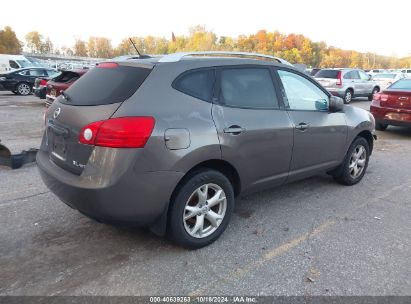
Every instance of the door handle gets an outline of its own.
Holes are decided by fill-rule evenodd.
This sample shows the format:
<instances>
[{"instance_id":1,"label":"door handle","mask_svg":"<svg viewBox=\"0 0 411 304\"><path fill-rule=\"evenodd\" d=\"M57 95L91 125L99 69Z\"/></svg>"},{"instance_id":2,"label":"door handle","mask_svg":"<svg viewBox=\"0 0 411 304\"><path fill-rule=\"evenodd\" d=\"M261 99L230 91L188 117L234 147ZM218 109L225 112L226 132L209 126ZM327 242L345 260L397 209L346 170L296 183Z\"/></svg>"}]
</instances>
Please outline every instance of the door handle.
<instances>
[{"instance_id":1,"label":"door handle","mask_svg":"<svg viewBox=\"0 0 411 304\"><path fill-rule=\"evenodd\" d=\"M246 129L236 125L234 125L227 128L224 128L223 132L226 133L235 135L239 135L241 133L246 131Z\"/></svg>"},{"instance_id":2,"label":"door handle","mask_svg":"<svg viewBox=\"0 0 411 304\"><path fill-rule=\"evenodd\" d=\"M296 129L300 131L304 131L308 129L309 127L309 125L305 123L300 123L300 124L295 126L295 130Z\"/></svg>"}]
</instances>

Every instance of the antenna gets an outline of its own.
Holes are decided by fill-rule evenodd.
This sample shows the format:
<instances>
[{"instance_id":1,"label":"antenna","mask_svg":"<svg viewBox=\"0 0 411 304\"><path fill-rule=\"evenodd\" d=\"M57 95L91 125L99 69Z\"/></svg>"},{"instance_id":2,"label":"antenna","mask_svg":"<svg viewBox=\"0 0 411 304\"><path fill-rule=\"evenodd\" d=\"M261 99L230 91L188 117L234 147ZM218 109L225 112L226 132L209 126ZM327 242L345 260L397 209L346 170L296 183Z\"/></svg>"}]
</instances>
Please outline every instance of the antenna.
<instances>
[{"instance_id":1,"label":"antenna","mask_svg":"<svg viewBox=\"0 0 411 304\"><path fill-rule=\"evenodd\" d=\"M134 48L139 56L139 57L143 57L142 56L136 46L131 37L129 39Z\"/></svg>"}]
</instances>

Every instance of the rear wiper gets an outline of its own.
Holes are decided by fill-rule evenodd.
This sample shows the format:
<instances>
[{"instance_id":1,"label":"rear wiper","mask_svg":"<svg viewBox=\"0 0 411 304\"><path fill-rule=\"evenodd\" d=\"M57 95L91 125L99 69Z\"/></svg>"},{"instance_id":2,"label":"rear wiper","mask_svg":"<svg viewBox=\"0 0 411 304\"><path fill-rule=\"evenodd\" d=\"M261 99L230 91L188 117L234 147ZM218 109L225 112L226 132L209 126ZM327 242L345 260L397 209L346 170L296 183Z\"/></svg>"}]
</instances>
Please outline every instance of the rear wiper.
<instances>
[{"instance_id":1,"label":"rear wiper","mask_svg":"<svg viewBox=\"0 0 411 304\"><path fill-rule=\"evenodd\" d=\"M62 91L61 94L65 100L66 99L68 101L72 100L71 99L71 97L64 91Z\"/></svg>"}]
</instances>

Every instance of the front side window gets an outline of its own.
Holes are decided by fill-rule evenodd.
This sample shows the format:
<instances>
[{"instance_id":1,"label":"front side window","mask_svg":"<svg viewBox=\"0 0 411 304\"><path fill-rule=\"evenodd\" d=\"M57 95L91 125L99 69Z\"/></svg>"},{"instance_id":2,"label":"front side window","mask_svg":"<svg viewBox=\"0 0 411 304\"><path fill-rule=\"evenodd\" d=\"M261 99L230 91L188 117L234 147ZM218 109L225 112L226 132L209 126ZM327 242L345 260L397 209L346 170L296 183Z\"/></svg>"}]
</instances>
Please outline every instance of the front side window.
<instances>
[{"instance_id":1,"label":"front side window","mask_svg":"<svg viewBox=\"0 0 411 304\"><path fill-rule=\"evenodd\" d=\"M362 80L369 80L370 78L365 72L361 71L359 71L360 77Z\"/></svg>"},{"instance_id":2,"label":"front side window","mask_svg":"<svg viewBox=\"0 0 411 304\"><path fill-rule=\"evenodd\" d=\"M244 108L278 108L278 101L276 95L270 70L266 68L226 68L221 71L221 86L219 98L222 103L228 106Z\"/></svg>"},{"instance_id":3,"label":"front side window","mask_svg":"<svg viewBox=\"0 0 411 304\"><path fill-rule=\"evenodd\" d=\"M290 72L282 70L277 70L284 88L285 102L289 109L294 110L326 111L328 111L328 104L329 98L327 94L309 80L297 74Z\"/></svg>"},{"instance_id":4,"label":"front side window","mask_svg":"<svg viewBox=\"0 0 411 304\"><path fill-rule=\"evenodd\" d=\"M213 69L203 70L191 71L184 74L177 79L173 86L176 89L181 92L194 97L207 101L211 101L215 79L215 73Z\"/></svg>"}]
</instances>

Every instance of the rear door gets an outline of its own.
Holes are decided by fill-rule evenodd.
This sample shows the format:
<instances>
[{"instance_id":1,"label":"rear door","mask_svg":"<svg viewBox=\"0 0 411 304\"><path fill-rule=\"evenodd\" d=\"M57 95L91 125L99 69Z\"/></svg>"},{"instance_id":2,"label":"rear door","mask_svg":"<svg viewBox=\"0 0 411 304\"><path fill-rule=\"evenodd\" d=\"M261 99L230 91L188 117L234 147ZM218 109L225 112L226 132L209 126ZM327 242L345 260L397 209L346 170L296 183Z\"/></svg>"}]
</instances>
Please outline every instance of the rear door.
<instances>
[{"instance_id":1,"label":"rear door","mask_svg":"<svg viewBox=\"0 0 411 304\"><path fill-rule=\"evenodd\" d=\"M292 156L292 161L289 176L289 181L291 181L317 173L336 166L341 162L345 152L347 129L344 113L329 113L328 109L329 95L309 78L295 71L286 69L279 69L277 70L281 85L281 91L284 102L289 115L293 123L294 131L294 146Z\"/></svg>"},{"instance_id":2,"label":"rear door","mask_svg":"<svg viewBox=\"0 0 411 304\"><path fill-rule=\"evenodd\" d=\"M222 151L222 157L236 167L242 179L242 187L245 192L251 189L263 188L269 185L275 185L282 184L287 178L291 157L293 141L293 127L286 111L282 110L277 91L274 86L272 69L262 66L245 66L233 67L218 68L218 78L215 97L217 102L212 109L212 113L217 129Z\"/></svg>"},{"instance_id":3,"label":"rear door","mask_svg":"<svg viewBox=\"0 0 411 304\"><path fill-rule=\"evenodd\" d=\"M81 129L85 126L93 122L109 119L122 103L134 94L151 71L151 67L139 67L123 66L112 63L102 64L88 72L76 82L53 102L47 112L46 121L45 148L48 152L52 161L61 167L75 174L81 174L95 146L79 143L79 134Z\"/></svg>"},{"instance_id":4,"label":"rear door","mask_svg":"<svg viewBox=\"0 0 411 304\"><path fill-rule=\"evenodd\" d=\"M367 95L372 93L373 89L376 84L376 82L371 79L370 78L366 73L360 70L358 72L360 77L363 94L365 94Z\"/></svg>"}]
</instances>

